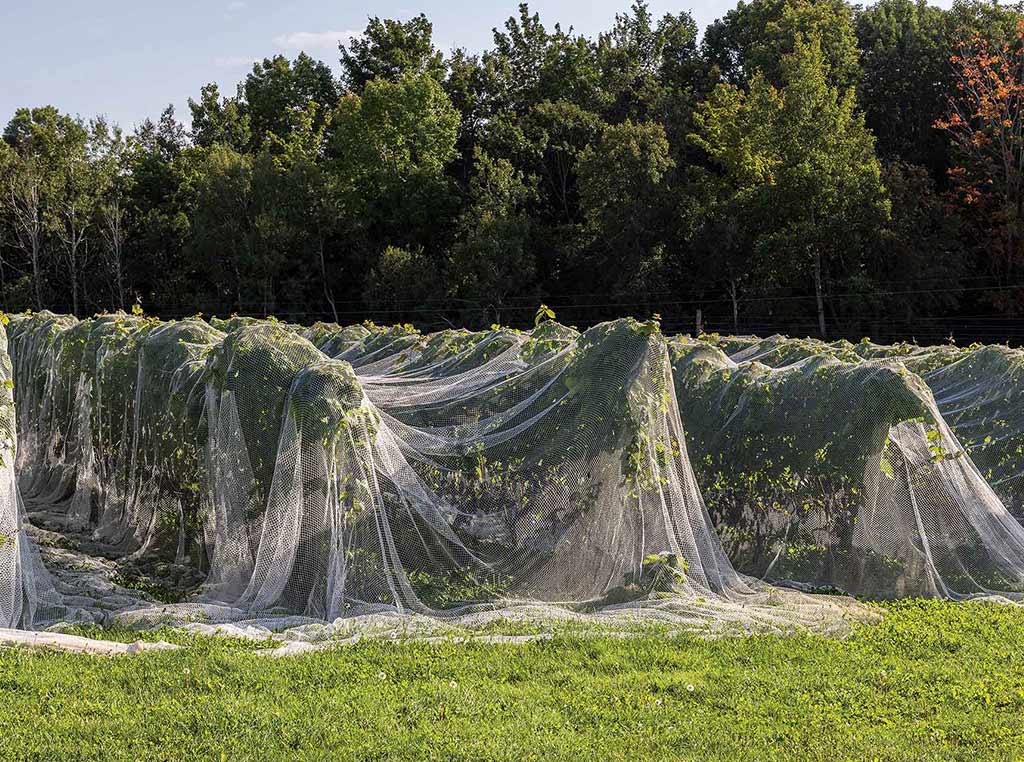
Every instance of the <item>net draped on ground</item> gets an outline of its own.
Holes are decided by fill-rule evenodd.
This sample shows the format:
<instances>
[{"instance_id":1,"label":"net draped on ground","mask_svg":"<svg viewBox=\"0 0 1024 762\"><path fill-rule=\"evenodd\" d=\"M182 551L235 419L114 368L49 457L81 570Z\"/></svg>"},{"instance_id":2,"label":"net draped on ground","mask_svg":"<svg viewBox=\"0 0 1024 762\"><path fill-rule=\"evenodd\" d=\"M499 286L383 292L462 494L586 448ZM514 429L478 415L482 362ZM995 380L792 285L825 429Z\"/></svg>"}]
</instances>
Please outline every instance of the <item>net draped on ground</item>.
<instances>
[{"instance_id":1,"label":"net draped on ground","mask_svg":"<svg viewBox=\"0 0 1024 762\"><path fill-rule=\"evenodd\" d=\"M727 627L835 626L851 611L841 600L773 588L741 572L878 596L1016 594L1024 567L1024 534L963 451L921 379L895 359L817 360L792 368L736 363L708 341L665 340L655 324L621 319L580 332L549 321L531 332L450 330L423 336L408 327L293 325L243 318L165 322L121 313L84 320L44 313L14 316L7 325L17 406L4 471L11 497L4 511L21 561L0 566L0 592L16 603L0 610L0 624L42 627L61 621L243 623L280 627L380 621L395 616L421 621L487 621L497 615L614 620L621 617ZM183 601L161 605L108 582L100 602L78 594L75 575L64 569L53 585L26 533L36 533L45 559L65 551L48 547L48 532L97 559L109 559L122 578L170 579ZM737 340L738 352L757 345Z\"/></svg>"}]
</instances>

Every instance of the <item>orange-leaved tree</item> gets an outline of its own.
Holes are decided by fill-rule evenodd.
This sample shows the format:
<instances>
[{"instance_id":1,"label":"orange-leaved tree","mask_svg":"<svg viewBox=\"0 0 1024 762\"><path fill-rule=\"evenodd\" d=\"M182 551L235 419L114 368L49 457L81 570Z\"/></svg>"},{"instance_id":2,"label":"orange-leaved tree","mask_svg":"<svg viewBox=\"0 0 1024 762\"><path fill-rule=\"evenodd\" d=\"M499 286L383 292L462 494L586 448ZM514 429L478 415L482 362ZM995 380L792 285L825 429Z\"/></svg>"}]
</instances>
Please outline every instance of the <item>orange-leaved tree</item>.
<instances>
[{"instance_id":1,"label":"orange-leaved tree","mask_svg":"<svg viewBox=\"0 0 1024 762\"><path fill-rule=\"evenodd\" d=\"M950 59L955 75L955 89L950 96L947 117L935 121L935 127L946 132L952 143L956 162L949 172L952 189L971 228L975 229L991 270L1001 286L1013 284L1020 279L1024 270L1024 85L1024 20L1019 20L1014 34L1000 41L992 41L976 33L962 41ZM1010 292L1003 291L997 301L1009 311L1016 300Z\"/></svg>"}]
</instances>

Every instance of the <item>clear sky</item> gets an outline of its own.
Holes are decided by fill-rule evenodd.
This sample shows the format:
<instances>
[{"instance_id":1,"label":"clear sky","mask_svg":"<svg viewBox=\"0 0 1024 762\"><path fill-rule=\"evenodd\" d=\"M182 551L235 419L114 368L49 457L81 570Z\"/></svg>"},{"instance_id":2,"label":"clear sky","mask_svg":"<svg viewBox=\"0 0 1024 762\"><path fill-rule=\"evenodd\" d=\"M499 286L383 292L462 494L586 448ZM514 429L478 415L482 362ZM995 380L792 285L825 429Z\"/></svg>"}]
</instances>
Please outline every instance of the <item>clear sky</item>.
<instances>
[{"instance_id":1,"label":"clear sky","mask_svg":"<svg viewBox=\"0 0 1024 762\"><path fill-rule=\"evenodd\" d=\"M517 11L518 0L483 0L456 3L437 0L366 0L341 2L326 0L109 0L0 0L0 127L7 122L17 107L49 104L87 118L103 113L127 129L148 116L155 118L167 103L174 103L179 119L187 120L187 98L197 96L203 83L216 80L229 95L256 60L279 52L293 57L301 49L337 68L337 39L362 30L369 15L405 19L423 11L433 23L435 44L445 50L460 46L476 52L490 45L491 30ZM549 28L557 21L590 36L609 27L616 12L627 9L631 0L536 0L530 4ZM656 15L690 9L701 29L736 3L732 0L695 0L692 6L656 0L649 4Z\"/></svg>"},{"instance_id":2,"label":"clear sky","mask_svg":"<svg viewBox=\"0 0 1024 762\"><path fill-rule=\"evenodd\" d=\"M188 122L187 98L197 96L202 85L215 80L228 95L256 60L281 52L293 58L301 49L338 69L337 41L362 30L369 15L405 19L423 11L434 24L434 44L446 51L458 46L477 52L490 45L492 29L517 12L518 0L478 0L458 3L435 0L345 0L92 0L0 0L0 127L7 122L17 107L49 104L86 118L102 114L129 129L147 116L155 118L168 103L174 104L179 119ZM628 8L631 0L535 0L529 4L549 27L559 22L589 36L609 28L615 14ZM735 5L735 0L691 0L689 5L670 0L649 0L654 15L690 10L701 29ZM938 4L948 8L952 0L938 0Z\"/></svg>"}]
</instances>

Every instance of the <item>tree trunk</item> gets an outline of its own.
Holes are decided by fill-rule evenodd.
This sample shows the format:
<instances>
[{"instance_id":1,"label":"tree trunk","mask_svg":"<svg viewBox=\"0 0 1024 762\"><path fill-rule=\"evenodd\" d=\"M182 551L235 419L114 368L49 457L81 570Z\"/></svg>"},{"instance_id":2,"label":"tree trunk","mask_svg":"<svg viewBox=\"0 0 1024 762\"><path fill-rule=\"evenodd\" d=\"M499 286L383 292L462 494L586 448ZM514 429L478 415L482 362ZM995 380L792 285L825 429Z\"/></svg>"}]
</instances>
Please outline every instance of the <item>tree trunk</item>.
<instances>
[{"instance_id":1,"label":"tree trunk","mask_svg":"<svg viewBox=\"0 0 1024 762\"><path fill-rule=\"evenodd\" d=\"M72 303L73 305L72 314L77 317L79 313L79 300L78 279L77 244L73 244L70 253L70 272L72 284Z\"/></svg>"},{"instance_id":2,"label":"tree trunk","mask_svg":"<svg viewBox=\"0 0 1024 762\"><path fill-rule=\"evenodd\" d=\"M827 338L822 283L822 267L820 250L815 247L814 254L814 270L815 290L819 331L823 339Z\"/></svg>"},{"instance_id":3,"label":"tree trunk","mask_svg":"<svg viewBox=\"0 0 1024 762\"><path fill-rule=\"evenodd\" d=\"M125 304L123 262L123 252L125 239L124 222L124 214L119 199L114 199L110 206L105 208L104 212L107 224L107 234L112 262L111 262L114 278L115 298L118 308L124 310Z\"/></svg>"},{"instance_id":4,"label":"tree trunk","mask_svg":"<svg viewBox=\"0 0 1024 762\"><path fill-rule=\"evenodd\" d=\"M37 311L43 309L41 294L41 264L43 231L42 230L40 194L38 185L31 181L27 187L18 187L12 184L10 191L10 197L13 210L19 248L26 252L31 261L33 274L33 287Z\"/></svg>"},{"instance_id":5,"label":"tree trunk","mask_svg":"<svg viewBox=\"0 0 1024 762\"><path fill-rule=\"evenodd\" d=\"M736 281L733 279L729 281L731 301L732 302L733 324L733 332L738 334L738 298Z\"/></svg>"},{"instance_id":6,"label":"tree trunk","mask_svg":"<svg viewBox=\"0 0 1024 762\"><path fill-rule=\"evenodd\" d=\"M244 310L242 296L241 277L237 262L234 262L233 266L236 283L236 295L238 310L238 314L244 314Z\"/></svg>"},{"instance_id":7,"label":"tree trunk","mask_svg":"<svg viewBox=\"0 0 1024 762\"><path fill-rule=\"evenodd\" d=\"M118 308L123 310L125 306L123 279L123 274L121 264L121 258L120 254L117 254L116 264L115 262L116 272L115 276L117 292Z\"/></svg>"},{"instance_id":8,"label":"tree trunk","mask_svg":"<svg viewBox=\"0 0 1024 762\"><path fill-rule=\"evenodd\" d=\"M325 262L323 239L323 235L318 232L318 246L324 295L331 309L333 317L335 323L338 323L338 315L335 302L331 293L328 283Z\"/></svg>"},{"instance_id":9,"label":"tree trunk","mask_svg":"<svg viewBox=\"0 0 1024 762\"><path fill-rule=\"evenodd\" d=\"M41 311L43 307L41 295L40 260L40 243L38 238L33 238L31 246L32 249L31 254L33 273L33 283L37 310Z\"/></svg>"}]
</instances>

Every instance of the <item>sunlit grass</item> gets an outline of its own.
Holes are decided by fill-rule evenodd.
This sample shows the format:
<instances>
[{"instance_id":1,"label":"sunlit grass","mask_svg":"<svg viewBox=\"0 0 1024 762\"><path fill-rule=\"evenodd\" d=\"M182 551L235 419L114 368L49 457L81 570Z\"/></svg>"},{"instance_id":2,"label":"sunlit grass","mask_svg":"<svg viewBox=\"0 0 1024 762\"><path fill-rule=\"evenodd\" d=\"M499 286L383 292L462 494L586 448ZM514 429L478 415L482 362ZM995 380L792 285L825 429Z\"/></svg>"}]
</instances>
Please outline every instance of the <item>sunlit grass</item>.
<instances>
[{"instance_id":1,"label":"sunlit grass","mask_svg":"<svg viewBox=\"0 0 1024 762\"><path fill-rule=\"evenodd\" d=\"M20 651L0 651L0 756L4 759L254 759L393 758L486 759L872 758L1007 759L1024 753L1024 609L1014 606L911 602L888 606L883 624L859 627L844 641L809 635L732 637L713 641L692 636L623 638L566 635L517 645L396 643L372 641L288 659L271 659L253 652L268 645L162 631L148 635L182 643L184 650L114 658ZM106 635L128 640L139 636L124 630Z\"/></svg>"}]
</instances>

